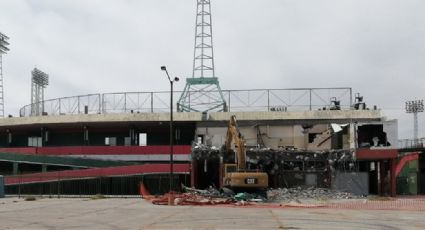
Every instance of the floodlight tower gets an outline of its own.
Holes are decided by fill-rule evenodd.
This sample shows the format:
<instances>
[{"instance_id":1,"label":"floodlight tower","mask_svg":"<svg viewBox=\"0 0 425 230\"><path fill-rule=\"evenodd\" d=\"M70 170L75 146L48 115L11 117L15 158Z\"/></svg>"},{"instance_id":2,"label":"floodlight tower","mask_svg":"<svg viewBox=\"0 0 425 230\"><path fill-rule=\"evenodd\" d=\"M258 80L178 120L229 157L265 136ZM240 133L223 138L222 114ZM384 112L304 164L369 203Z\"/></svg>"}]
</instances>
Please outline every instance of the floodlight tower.
<instances>
[{"instance_id":1,"label":"floodlight tower","mask_svg":"<svg viewBox=\"0 0 425 230\"><path fill-rule=\"evenodd\" d=\"M41 71L36 68L32 71L32 76L31 97L31 116L37 116L41 115L44 111L44 87L45 89L49 82L48 78L49 80L48 74L45 73Z\"/></svg>"},{"instance_id":2,"label":"floodlight tower","mask_svg":"<svg viewBox=\"0 0 425 230\"><path fill-rule=\"evenodd\" d=\"M9 39L8 37L0 32L0 117L4 117L4 96L3 77L2 56L4 53L5 55L8 50L9 52L9 48L7 47L9 44L7 40Z\"/></svg>"},{"instance_id":3,"label":"floodlight tower","mask_svg":"<svg viewBox=\"0 0 425 230\"><path fill-rule=\"evenodd\" d=\"M211 0L197 0L197 7L195 31L195 37L192 78L186 78L186 85L183 92L180 97L177 104L177 110L181 112L188 112L192 111L197 112L207 112L212 110L227 111L227 105L221 90L218 79L215 75L213 51L212 26L211 11Z\"/></svg>"},{"instance_id":4,"label":"floodlight tower","mask_svg":"<svg viewBox=\"0 0 425 230\"><path fill-rule=\"evenodd\" d=\"M407 113L413 113L414 117L414 141L416 147L418 140L418 123L417 114L420 112L424 112L424 105L423 100L415 100L413 101L407 101L405 104L405 108Z\"/></svg>"}]
</instances>

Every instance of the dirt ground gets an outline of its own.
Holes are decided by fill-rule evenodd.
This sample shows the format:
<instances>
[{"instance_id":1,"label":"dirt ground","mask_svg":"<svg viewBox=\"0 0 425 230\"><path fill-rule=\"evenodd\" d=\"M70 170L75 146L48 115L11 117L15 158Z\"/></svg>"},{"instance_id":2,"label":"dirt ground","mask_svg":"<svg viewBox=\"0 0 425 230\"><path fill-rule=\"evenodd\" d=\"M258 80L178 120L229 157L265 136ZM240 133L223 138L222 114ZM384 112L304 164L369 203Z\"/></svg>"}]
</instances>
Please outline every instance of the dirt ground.
<instances>
[{"instance_id":1,"label":"dirt ground","mask_svg":"<svg viewBox=\"0 0 425 230\"><path fill-rule=\"evenodd\" d=\"M138 198L120 199L110 198L106 199L72 198L51 199L47 198L27 201L22 198L1 198L0 203L0 229L133 229L357 229L425 229L425 212L416 210L379 210L363 209L360 205L356 208L345 207L330 208L316 207L304 208L306 207L268 206L168 206L153 205L149 201Z\"/></svg>"}]
</instances>

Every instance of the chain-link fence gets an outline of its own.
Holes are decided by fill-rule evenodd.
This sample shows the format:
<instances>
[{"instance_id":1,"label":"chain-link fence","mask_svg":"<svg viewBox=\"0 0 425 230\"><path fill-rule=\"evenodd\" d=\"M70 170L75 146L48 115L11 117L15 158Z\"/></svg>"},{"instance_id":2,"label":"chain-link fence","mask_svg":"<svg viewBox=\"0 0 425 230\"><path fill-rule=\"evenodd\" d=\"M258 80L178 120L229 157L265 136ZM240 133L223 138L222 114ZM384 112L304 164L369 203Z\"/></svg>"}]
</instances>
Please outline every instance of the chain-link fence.
<instances>
[{"instance_id":1,"label":"chain-link fence","mask_svg":"<svg viewBox=\"0 0 425 230\"><path fill-rule=\"evenodd\" d=\"M241 90L223 90L222 93L227 105L228 112L267 111L301 111L325 109L338 109L346 110L352 108L352 88L298 88L296 89L263 89ZM66 97L53 99L42 101L37 104L30 104L25 106L20 109L20 117L47 115L88 114L127 113L141 113L168 112L170 107L169 102L170 92L161 91L163 92L125 92L81 95L72 97ZM182 92L180 91L175 91L173 96L178 99ZM33 108L42 108L40 111ZM211 93L217 93L218 92L211 91ZM179 106L175 106L176 111Z\"/></svg>"},{"instance_id":2,"label":"chain-link fence","mask_svg":"<svg viewBox=\"0 0 425 230\"><path fill-rule=\"evenodd\" d=\"M402 149L409 149L424 148L425 144L425 138L422 138L418 139L403 139L399 140L399 145L398 147Z\"/></svg>"}]
</instances>

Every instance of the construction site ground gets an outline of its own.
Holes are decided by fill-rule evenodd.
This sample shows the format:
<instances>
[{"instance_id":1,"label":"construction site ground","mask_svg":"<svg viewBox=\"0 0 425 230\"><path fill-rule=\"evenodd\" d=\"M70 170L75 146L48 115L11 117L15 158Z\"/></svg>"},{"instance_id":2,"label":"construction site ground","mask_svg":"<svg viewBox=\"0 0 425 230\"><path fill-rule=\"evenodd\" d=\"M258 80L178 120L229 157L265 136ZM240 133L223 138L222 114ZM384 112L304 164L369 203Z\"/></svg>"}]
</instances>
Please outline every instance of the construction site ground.
<instances>
[{"instance_id":1,"label":"construction site ground","mask_svg":"<svg viewBox=\"0 0 425 230\"><path fill-rule=\"evenodd\" d=\"M141 229L357 229L425 229L425 198L421 197L390 199L381 199L370 200L366 199L313 202L304 201L284 204L274 203L244 205L240 204L224 205L190 206L191 205L179 206L153 205L150 201L138 198L108 198L102 199L80 198L41 198L31 201L20 198L9 197L0 199L0 229ZM327 206L322 204L334 204L334 206Z\"/></svg>"}]
</instances>

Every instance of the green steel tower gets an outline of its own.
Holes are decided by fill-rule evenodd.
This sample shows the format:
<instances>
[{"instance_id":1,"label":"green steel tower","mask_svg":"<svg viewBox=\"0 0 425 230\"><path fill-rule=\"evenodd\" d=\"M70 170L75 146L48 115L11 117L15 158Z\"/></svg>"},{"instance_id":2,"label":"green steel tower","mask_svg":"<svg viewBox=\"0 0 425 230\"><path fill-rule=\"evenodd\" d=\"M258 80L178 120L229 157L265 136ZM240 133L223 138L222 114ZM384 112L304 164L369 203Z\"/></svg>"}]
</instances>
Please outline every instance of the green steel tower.
<instances>
[{"instance_id":1,"label":"green steel tower","mask_svg":"<svg viewBox=\"0 0 425 230\"><path fill-rule=\"evenodd\" d=\"M195 33L195 40L192 77L186 79L186 85L183 92L178 100L177 109L180 112L197 112L220 111L227 111L227 105L220 87L218 79L215 75L214 67L213 46L212 31L211 8L211 0L197 0L197 7Z\"/></svg>"}]
</instances>

